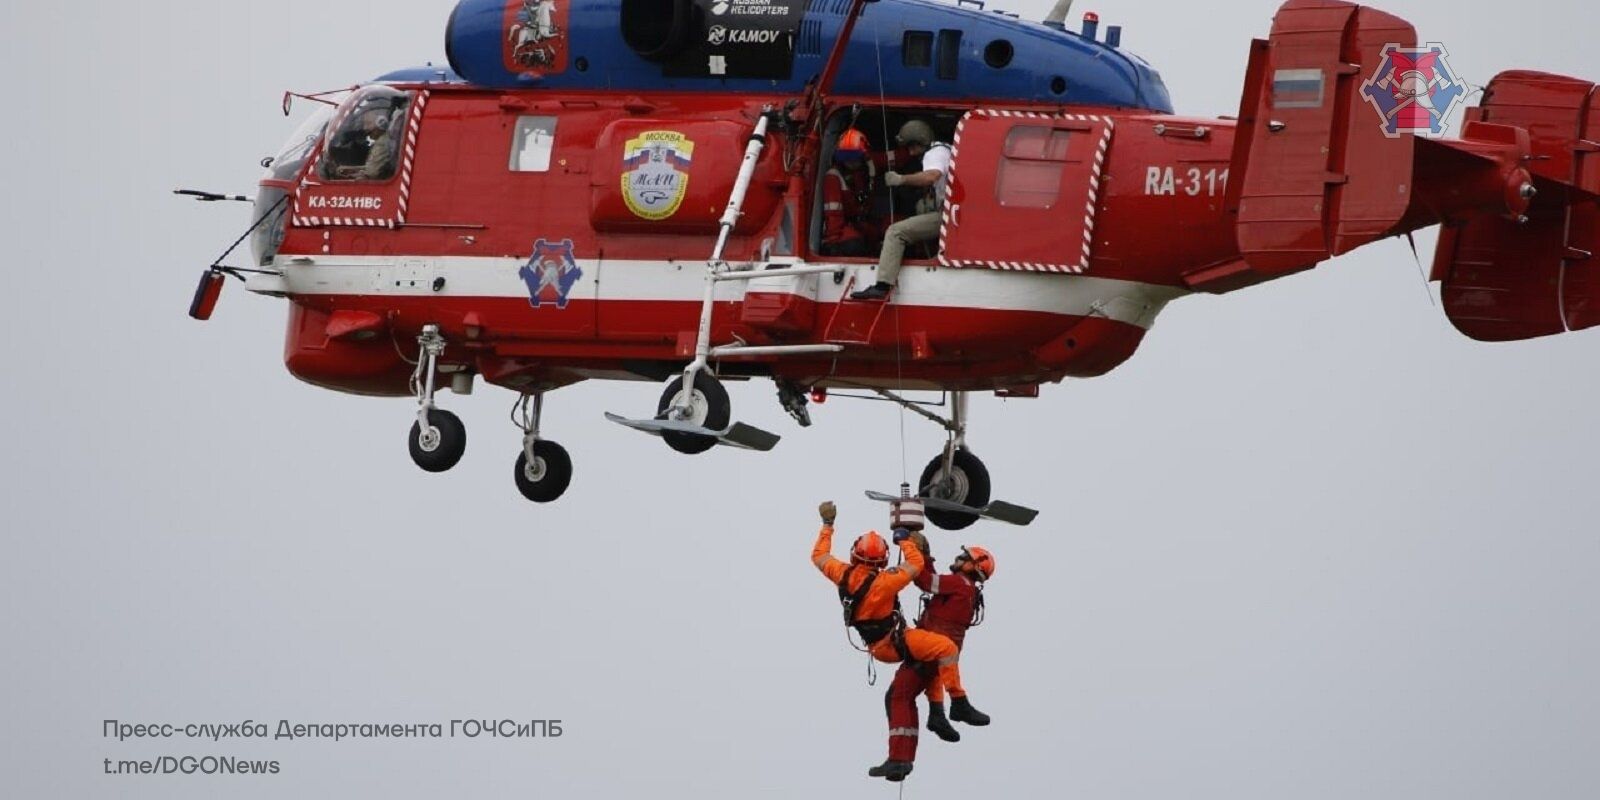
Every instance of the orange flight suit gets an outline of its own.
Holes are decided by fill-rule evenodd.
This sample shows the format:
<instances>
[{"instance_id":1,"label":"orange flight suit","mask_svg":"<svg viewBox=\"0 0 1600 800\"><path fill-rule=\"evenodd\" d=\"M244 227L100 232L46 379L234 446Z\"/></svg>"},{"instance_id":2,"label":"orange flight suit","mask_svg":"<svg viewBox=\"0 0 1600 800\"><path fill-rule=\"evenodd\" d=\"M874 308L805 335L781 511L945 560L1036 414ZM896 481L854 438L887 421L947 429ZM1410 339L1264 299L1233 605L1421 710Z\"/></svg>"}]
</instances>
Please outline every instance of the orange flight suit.
<instances>
[{"instance_id":1,"label":"orange flight suit","mask_svg":"<svg viewBox=\"0 0 1600 800\"><path fill-rule=\"evenodd\" d=\"M904 566L879 570L863 566L856 567L831 556L833 526L823 525L812 551L812 562L832 583L850 593L857 592L875 571L878 577L855 609L853 622L879 620L897 613L896 600L898 595L924 567L924 557L913 542L908 539L900 544ZM958 658L959 650L951 639L940 634L901 625L899 633L884 636L867 644L872 657L884 663L897 663L909 656L909 660L936 665L939 677L928 690L930 701L943 702L946 689L957 695L964 695L960 680ZM901 638L905 647L904 657L897 644L896 638Z\"/></svg>"},{"instance_id":2,"label":"orange flight suit","mask_svg":"<svg viewBox=\"0 0 1600 800\"><path fill-rule=\"evenodd\" d=\"M840 256L864 256L876 253L876 241L881 239L881 230L871 219L870 209L871 175L867 170L845 170L839 166L827 171L824 178L823 197L823 224L822 254Z\"/></svg>"}]
</instances>

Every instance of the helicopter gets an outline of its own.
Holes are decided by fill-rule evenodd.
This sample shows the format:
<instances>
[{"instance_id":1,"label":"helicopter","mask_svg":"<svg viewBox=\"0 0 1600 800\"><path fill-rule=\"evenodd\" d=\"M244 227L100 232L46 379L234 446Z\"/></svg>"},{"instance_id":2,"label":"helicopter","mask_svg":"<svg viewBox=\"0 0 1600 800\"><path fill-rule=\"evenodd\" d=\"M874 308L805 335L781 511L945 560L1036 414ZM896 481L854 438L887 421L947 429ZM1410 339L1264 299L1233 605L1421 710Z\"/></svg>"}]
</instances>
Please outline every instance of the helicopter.
<instances>
[{"instance_id":1,"label":"helicopter","mask_svg":"<svg viewBox=\"0 0 1600 800\"><path fill-rule=\"evenodd\" d=\"M464 456L465 424L440 404L440 389L469 394L478 380L513 391L520 444L512 475L530 501L556 501L572 481L572 456L540 429L547 393L587 379L662 384L653 411L606 416L690 456L721 446L770 451L780 436L734 420L725 381L773 380L785 411L809 426L808 404L834 396L888 400L945 429L946 441L913 486L934 526L957 530L985 517L1024 525L1038 512L995 499L988 469L967 444L970 393L1036 398L1044 385L1107 374L1132 356L1166 304L1193 294L1224 294L1297 273L1369 243L1443 225L1431 272L1450 323L1473 340L1517 341L1594 327L1600 313L1600 100L1592 81L1518 69L1494 77L1451 137L1446 120L1469 101L1469 86L1406 20L1343 0L1289 0L1276 12L1269 37L1253 41L1237 114L1213 119L1176 115L1160 74L1091 13L1069 30L1070 0L1035 22L970 1L915 0L460 0L445 29L449 67L404 69L337 92L284 95L317 107L267 167L255 198L248 268L215 262L204 270L189 313L210 319L229 276L254 293L289 301L285 365L301 381L340 392L416 399L407 449L422 470L445 472ZM936 239L911 246L899 281L882 300L851 297L875 282L878 258L822 254L822 186L842 134L858 130L887 161L897 158L894 132L915 119L951 152ZM887 220L904 218L923 200L877 177L867 203ZM913 399L913 392L940 392L939 404ZM915 156L889 166L915 173Z\"/></svg>"}]
</instances>

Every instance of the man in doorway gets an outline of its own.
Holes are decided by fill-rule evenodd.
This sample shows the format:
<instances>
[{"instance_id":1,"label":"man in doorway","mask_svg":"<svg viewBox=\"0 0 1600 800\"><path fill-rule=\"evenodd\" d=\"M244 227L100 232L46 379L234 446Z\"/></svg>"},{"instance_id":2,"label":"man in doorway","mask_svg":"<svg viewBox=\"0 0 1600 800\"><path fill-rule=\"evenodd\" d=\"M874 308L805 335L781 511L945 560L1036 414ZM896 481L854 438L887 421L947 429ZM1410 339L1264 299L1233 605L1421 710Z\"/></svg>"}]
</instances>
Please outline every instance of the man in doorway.
<instances>
[{"instance_id":1,"label":"man in doorway","mask_svg":"<svg viewBox=\"0 0 1600 800\"><path fill-rule=\"evenodd\" d=\"M889 226L886 232L877 269L877 282L871 287L852 293L851 300L884 300L897 283L906 248L910 245L937 240L940 228L941 210L945 198L952 159L952 150L948 144L934 141L933 129L925 121L914 119L903 124L896 137L897 143L913 157L921 157L922 171L911 174L887 172L884 182L891 187L905 186L927 190L926 202L919 203L919 213Z\"/></svg>"}]
</instances>

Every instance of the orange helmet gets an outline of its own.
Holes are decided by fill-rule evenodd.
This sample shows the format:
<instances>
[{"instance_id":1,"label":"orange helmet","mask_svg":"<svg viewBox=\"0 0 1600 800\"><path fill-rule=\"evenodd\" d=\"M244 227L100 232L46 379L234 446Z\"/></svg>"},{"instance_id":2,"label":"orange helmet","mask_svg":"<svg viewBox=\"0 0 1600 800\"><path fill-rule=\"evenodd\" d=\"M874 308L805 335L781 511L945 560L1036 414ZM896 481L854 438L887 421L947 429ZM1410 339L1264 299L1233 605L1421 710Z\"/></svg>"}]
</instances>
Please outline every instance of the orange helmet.
<instances>
[{"instance_id":1,"label":"orange helmet","mask_svg":"<svg viewBox=\"0 0 1600 800\"><path fill-rule=\"evenodd\" d=\"M993 555L985 548L973 546L962 548L962 557L972 564L973 569L976 573L979 580L985 581L993 576L996 564Z\"/></svg>"},{"instance_id":2,"label":"orange helmet","mask_svg":"<svg viewBox=\"0 0 1600 800\"><path fill-rule=\"evenodd\" d=\"M875 531L869 531L856 539L852 547L851 554L852 562L872 566L881 567L887 564L889 548L887 542Z\"/></svg>"},{"instance_id":3,"label":"orange helmet","mask_svg":"<svg viewBox=\"0 0 1600 800\"><path fill-rule=\"evenodd\" d=\"M850 127L839 137L834 153L834 157L839 160L853 161L864 159L869 148L867 137L859 130Z\"/></svg>"}]
</instances>

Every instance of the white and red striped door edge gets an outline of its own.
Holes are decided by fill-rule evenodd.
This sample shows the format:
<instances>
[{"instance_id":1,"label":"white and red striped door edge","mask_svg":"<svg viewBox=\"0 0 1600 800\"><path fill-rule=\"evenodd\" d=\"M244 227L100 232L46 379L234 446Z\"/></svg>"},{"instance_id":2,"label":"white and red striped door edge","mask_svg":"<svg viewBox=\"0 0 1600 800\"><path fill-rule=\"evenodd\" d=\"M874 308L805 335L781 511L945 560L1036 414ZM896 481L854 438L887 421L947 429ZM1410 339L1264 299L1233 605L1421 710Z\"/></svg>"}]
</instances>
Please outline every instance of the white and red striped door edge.
<instances>
[{"instance_id":1,"label":"white and red striped door edge","mask_svg":"<svg viewBox=\"0 0 1600 800\"><path fill-rule=\"evenodd\" d=\"M398 167L398 179L394 185L353 182L323 182L315 179L315 166L322 158L324 145L320 145L309 161L313 166L307 169L295 196L292 223L298 227L366 227L395 228L404 224L407 218L416 158L417 145L430 92L421 89L409 105ZM379 214L365 213L359 208L310 209L308 214L306 207L312 194L308 189L335 188L361 189L389 202L390 207Z\"/></svg>"},{"instance_id":2,"label":"white and red striped door edge","mask_svg":"<svg viewBox=\"0 0 1600 800\"><path fill-rule=\"evenodd\" d=\"M1111 116L982 109L966 113L958 124L952 145L952 170L941 214L939 263L943 266L1004 270L1080 274L1088 271L1093 253L1095 227L1115 124ZM993 179L1004 153L1005 135L1017 120L1037 120L1050 123L1068 123L1084 133L1085 141L1074 152L1078 157L1064 164L1059 199L1049 206L1049 246L1016 241L1018 224L1045 221L1042 216L1005 208ZM1082 197L1081 216L1077 202L1072 197ZM1071 255L1069 259L1059 259L1063 250Z\"/></svg>"}]
</instances>

